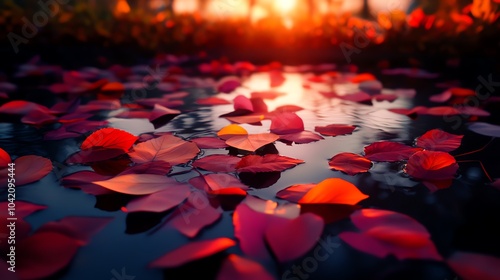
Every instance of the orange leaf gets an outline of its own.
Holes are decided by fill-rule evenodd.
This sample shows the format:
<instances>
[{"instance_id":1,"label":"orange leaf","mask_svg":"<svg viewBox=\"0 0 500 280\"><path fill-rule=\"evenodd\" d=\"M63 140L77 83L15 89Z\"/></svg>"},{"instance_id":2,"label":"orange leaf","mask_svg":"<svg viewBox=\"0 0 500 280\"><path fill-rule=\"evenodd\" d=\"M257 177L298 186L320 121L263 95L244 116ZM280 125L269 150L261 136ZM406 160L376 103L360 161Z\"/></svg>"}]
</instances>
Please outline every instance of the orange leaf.
<instances>
[{"instance_id":1,"label":"orange leaf","mask_svg":"<svg viewBox=\"0 0 500 280\"><path fill-rule=\"evenodd\" d=\"M357 187L349 182L339 178L330 178L323 181L318 184L313 188L306 193L299 201L299 203L332 204L342 204L353 205L366 198L368 198L368 196L359 191Z\"/></svg>"}]
</instances>

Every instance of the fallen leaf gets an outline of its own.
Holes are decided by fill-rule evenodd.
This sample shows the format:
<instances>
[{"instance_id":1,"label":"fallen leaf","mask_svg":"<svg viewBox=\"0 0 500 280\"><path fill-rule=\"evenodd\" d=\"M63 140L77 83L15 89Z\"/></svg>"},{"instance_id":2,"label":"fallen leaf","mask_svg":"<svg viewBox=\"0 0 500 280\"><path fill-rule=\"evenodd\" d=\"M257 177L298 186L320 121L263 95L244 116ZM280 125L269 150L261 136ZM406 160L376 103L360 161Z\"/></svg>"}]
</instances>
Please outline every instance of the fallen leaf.
<instances>
[{"instance_id":1,"label":"fallen leaf","mask_svg":"<svg viewBox=\"0 0 500 280\"><path fill-rule=\"evenodd\" d=\"M191 242L176 249L159 258L152 262L149 266L153 268L171 268L180 266L199 259L205 258L225 250L236 245L235 241L228 238L223 237L210 240L197 241Z\"/></svg>"},{"instance_id":2,"label":"fallen leaf","mask_svg":"<svg viewBox=\"0 0 500 280\"><path fill-rule=\"evenodd\" d=\"M195 143L189 142L175 136L168 134L145 142L140 143L135 146L133 151L128 154L135 163L144 163L154 161L162 161L167 162L172 165L183 164L194 158L200 151Z\"/></svg>"},{"instance_id":3,"label":"fallen leaf","mask_svg":"<svg viewBox=\"0 0 500 280\"><path fill-rule=\"evenodd\" d=\"M91 182L110 190L121 193L135 195L144 195L154 193L164 189L168 187L174 187L180 184L173 179L165 176L160 175L148 174L128 174L126 175L120 175L112 178L108 180L101 181L97 181Z\"/></svg>"},{"instance_id":4,"label":"fallen leaf","mask_svg":"<svg viewBox=\"0 0 500 280\"><path fill-rule=\"evenodd\" d=\"M354 205L370 196L361 193L356 186L349 182L339 178L330 178L324 180L308 191L299 201L300 204L339 204Z\"/></svg>"},{"instance_id":5,"label":"fallen leaf","mask_svg":"<svg viewBox=\"0 0 500 280\"><path fill-rule=\"evenodd\" d=\"M290 168L294 167L299 164L303 163L305 162L301 160L274 154L268 154L264 156L253 155L249 155L244 157L236 164L236 168L238 172L249 172L253 173L262 172L266 172L283 171Z\"/></svg>"},{"instance_id":6,"label":"fallen leaf","mask_svg":"<svg viewBox=\"0 0 500 280\"><path fill-rule=\"evenodd\" d=\"M384 141L376 142L369 145L364 148L365 157L371 161L386 162L393 162L405 160L409 159L410 156L417 152L422 150L422 148L416 148L412 147L396 142Z\"/></svg>"},{"instance_id":7,"label":"fallen leaf","mask_svg":"<svg viewBox=\"0 0 500 280\"><path fill-rule=\"evenodd\" d=\"M416 146L423 148L427 150L449 152L455 150L460 147L463 135L457 135L448 133L443 131L439 129L434 129L427 132L421 136L417 139Z\"/></svg>"},{"instance_id":8,"label":"fallen leaf","mask_svg":"<svg viewBox=\"0 0 500 280\"><path fill-rule=\"evenodd\" d=\"M330 168L336 170L341 171L349 175L355 175L361 173L367 172L372 166L372 162L368 159L359 155L351 153L340 153L331 158L329 162Z\"/></svg>"}]
</instances>

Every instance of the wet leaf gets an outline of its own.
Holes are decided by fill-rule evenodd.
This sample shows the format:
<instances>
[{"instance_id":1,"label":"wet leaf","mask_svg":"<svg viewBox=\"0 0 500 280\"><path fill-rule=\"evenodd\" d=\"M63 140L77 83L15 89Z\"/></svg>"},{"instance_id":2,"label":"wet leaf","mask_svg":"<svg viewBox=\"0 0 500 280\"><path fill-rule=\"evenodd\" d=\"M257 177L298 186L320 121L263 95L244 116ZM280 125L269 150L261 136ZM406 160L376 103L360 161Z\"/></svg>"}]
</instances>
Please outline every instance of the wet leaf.
<instances>
[{"instance_id":1,"label":"wet leaf","mask_svg":"<svg viewBox=\"0 0 500 280\"><path fill-rule=\"evenodd\" d=\"M38 279L50 276L61 270L69 264L81 245L79 241L56 232L41 232L33 235L23 240L16 247L16 252L17 256L16 263L16 273L20 279Z\"/></svg>"},{"instance_id":2,"label":"wet leaf","mask_svg":"<svg viewBox=\"0 0 500 280\"><path fill-rule=\"evenodd\" d=\"M455 175L458 169L458 165L454 157L447 153L436 151L422 151L416 153L410 157L404 171L414 178L424 180L445 180L454 178Z\"/></svg>"},{"instance_id":3,"label":"wet leaf","mask_svg":"<svg viewBox=\"0 0 500 280\"><path fill-rule=\"evenodd\" d=\"M253 155L249 155L244 157L237 163L236 168L238 172L249 172L253 173L262 172L266 172L283 171L290 168L294 167L299 164L304 163L304 161L297 159L287 157L273 154L268 154L264 156Z\"/></svg>"},{"instance_id":4,"label":"wet leaf","mask_svg":"<svg viewBox=\"0 0 500 280\"><path fill-rule=\"evenodd\" d=\"M368 159L359 155L351 153L340 153L331 158L329 165L331 169L341 171L349 175L355 175L361 173L367 172L372 166L372 162Z\"/></svg>"},{"instance_id":5,"label":"wet leaf","mask_svg":"<svg viewBox=\"0 0 500 280\"><path fill-rule=\"evenodd\" d=\"M283 223L270 224L265 231L265 238L278 261L283 263L294 260L302 256L313 248L313 247L319 239L323 231L324 225L323 219L320 217L310 213L306 213L292 220L288 220Z\"/></svg>"},{"instance_id":6,"label":"wet leaf","mask_svg":"<svg viewBox=\"0 0 500 280\"><path fill-rule=\"evenodd\" d=\"M137 163L144 163L154 161L162 161L167 162L172 165L182 164L187 162L196 156L200 151L196 144L191 142L188 142L180 138L168 134L136 145L133 151L129 153L132 160Z\"/></svg>"},{"instance_id":7,"label":"wet leaf","mask_svg":"<svg viewBox=\"0 0 500 280\"><path fill-rule=\"evenodd\" d=\"M216 280L232 280L236 279L243 280L252 280L256 279L263 280L273 280L274 278L270 273L266 271L264 267L260 264L250 259L244 258L234 254L230 254L224 261L217 276Z\"/></svg>"},{"instance_id":8,"label":"wet leaf","mask_svg":"<svg viewBox=\"0 0 500 280\"><path fill-rule=\"evenodd\" d=\"M374 209L363 209L357 211L351 215L352 221L361 232L343 232L339 236L343 241L358 250L375 256L379 258L383 258L393 254L398 260L409 259L422 259L440 261L442 258L437 251L433 243L430 239L430 235L422 225L412 218L406 215L391 211Z\"/></svg>"},{"instance_id":9,"label":"wet leaf","mask_svg":"<svg viewBox=\"0 0 500 280\"><path fill-rule=\"evenodd\" d=\"M364 150L366 158L372 161L387 162L393 162L405 160L409 159L410 156L417 152L423 150L420 148L416 148L412 147L396 142L384 141L376 142L365 147Z\"/></svg>"},{"instance_id":10,"label":"wet leaf","mask_svg":"<svg viewBox=\"0 0 500 280\"><path fill-rule=\"evenodd\" d=\"M339 178L330 178L324 180L308 191L299 201L300 204L339 204L354 205L364 199L368 198L368 195L363 194L356 186L351 183Z\"/></svg>"},{"instance_id":11,"label":"wet leaf","mask_svg":"<svg viewBox=\"0 0 500 280\"><path fill-rule=\"evenodd\" d=\"M416 145L427 150L439 151L448 152L452 151L460 147L463 135L457 135L448 133L443 131L439 129L434 129L427 132L423 135L417 139Z\"/></svg>"},{"instance_id":12,"label":"wet leaf","mask_svg":"<svg viewBox=\"0 0 500 280\"><path fill-rule=\"evenodd\" d=\"M492 256L476 253L466 252L462 252L458 251L451 255L446 261L448 264L462 279L467 280L483 279L486 280L498 280L498 268L500 264L500 258Z\"/></svg>"},{"instance_id":13,"label":"wet leaf","mask_svg":"<svg viewBox=\"0 0 500 280\"><path fill-rule=\"evenodd\" d=\"M180 184L175 186L165 187L165 189L133 200L128 203L125 209L125 212L155 212L157 213L166 211L171 209L177 206L183 202L187 198L190 193L189 187L185 185Z\"/></svg>"},{"instance_id":14,"label":"wet leaf","mask_svg":"<svg viewBox=\"0 0 500 280\"><path fill-rule=\"evenodd\" d=\"M15 165L15 171L16 175L15 177L17 186L25 185L39 180L43 178L51 172L53 168L52 163L49 159L43 157L32 155L24 156L18 158L14 161Z\"/></svg>"},{"instance_id":15,"label":"wet leaf","mask_svg":"<svg viewBox=\"0 0 500 280\"><path fill-rule=\"evenodd\" d=\"M112 178L108 180L100 181L95 181L91 183L93 183L110 190L121 193L135 195L144 195L154 193L164 189L168 187L174 187L179 185L180 183L168 177L160 175L148 174L128 174L126 175L120 175Z\"/></svg>"},{"instance_id":16,"label":"wet leaf","mask_svg":"<svg viewBox=\"0 0 500 280\"><path fill-rule=\"evenodd\" d=\"M149 266L155 268L171 268L180 266L199 259L205 258L225 250L236 245L236 242L228 238L223 237L210 240L197 241L191 242L176 249L159 258L152 262Z\"/></svg>"}]
</instances>

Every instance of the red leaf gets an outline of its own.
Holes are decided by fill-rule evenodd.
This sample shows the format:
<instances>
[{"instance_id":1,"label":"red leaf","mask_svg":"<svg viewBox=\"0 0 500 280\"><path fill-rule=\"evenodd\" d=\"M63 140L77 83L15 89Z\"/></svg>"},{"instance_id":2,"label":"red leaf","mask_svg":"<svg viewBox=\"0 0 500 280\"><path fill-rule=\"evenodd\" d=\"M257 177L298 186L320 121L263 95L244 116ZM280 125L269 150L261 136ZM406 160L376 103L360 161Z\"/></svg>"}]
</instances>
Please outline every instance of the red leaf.
<instances>
[{"instance_id":1,"label":"red leaf","mask_svg":"<svg viewBox=\"0 0 500 280\"><path fill-rule=\"evenodd\" d=\"M277 193L276 196L277 197L291 202L298 203L301 198L311 189L317 185L315 184L296 184L298 185L293 185L282 190Z\"/></svg>"},{"instance_id":2,"label":"red leaf","mask_svg":"<svg viewBox=\"0 0 500 280\"><path fill-rule=\"evenodd\" d=\"M449 90L448 90L436 95L434 95L430 97L430 101L438 103L443 103L449 100L452 96L452 92Z\"/></svg>"},{"instance_id":3,"label":"red leaf","mask_svg":"<svg viewBox=\"0 0 500 280\"><path fill-rule=\"evenodd\" d=\"M225 117L227 120L233 123L241 124L248 123L246 124L262 125L261 122L263 119L263 115L247 115L243 116L232 116Z\"/></svg>"},{"instance_id":4,"label":"red leaf","mask_svg":"<svg viewBox=\"0 0 500 280\"><path fill-rule=\"evenodd\" d=\"M315 131L323 135L324 136L335 136L351 134L356 128L356 126L340 124L331 124L333 125L323 126L317 126L315 127Z\"/></svg>"},{"instance_id":5,"label":"red leaf","mask_svg":"<svg viewBox=\"0 0 500 280\"><path fill-rule=\"evenodd\" d=\"M71 156L67 161L69 163L83 163L99 161L113 158L119 155L126 153L138 138L135 136L125 131L113 128L103 128L93 133L85 139L81 146L81 151Z\"/></svg>"},{"instance_id":6,"label":"red leaf","mask_svg":"<svg viewBox=\"0 0 500 280\"><path fill-rule=\"evenodd\" d=\"M272 71L269 73L270 77L270 87L278 87L282 85L286 80L286 79L283 74L279 71Z\"/></svg>"},{"instance_id":7,"label":"red leaf","mask_svg":"<svg viewBox=\"0 0 500 280\"><path fill-rule=\"evenodd\" d=\"M154 193L164 189L170 186L174 187L180 184L173 179L165 176L160 175L148 174L128 174L126 175L120 175L105 181L95 181L91 183L93 183L113 191L126 194L137 195L142 195Z\"/></svg>"},{"instance_id":8,"label":"red leaf","mask_svg":"<svg viewBox=\"0 0 500 280\"><path fill-rule=\"evenodd\" d=\"M195 143L201 149L219 149L228 147L228 145L222 140L218 138L212 137L203 137L199 138L195 138L190 140Z\"/></svg>"},{"instance_id":9,"label":"red leaf","mask_svg":"<svg viewBox=\"0 0 500 280\"><path fill-rule=\"evenodd\" d=\"M199 105L204 105L208 106L209 105L224 105L231 104L231 102L225 99L220 98L216 97L210 97L206 98L201 98L196 100L196 103Z\"/></svg>"},{"instance_id":10,"label":"red leaf","mask_svg":"<svg viewBox=\"0 0 500 280\"><path fill-rule=\"evenodd\" d=\"M39 180L43 178L53 170L52 162L48 159L39 156L31 155L23 156L18 158L14 161L15 165L15 171L16 175L15 177L17 186L25 185Z\"/></svg>"},{"instance_id":11,"label":"red leaf","mask_svg":"<svg viewBox=\"0 0 500 280\"><path fill-rule=\"evenodd\" d=\"M156 129L166 124L181 113L179 110L176 110L170 109L158 104L154 104L154 108L149 117L149 121L154 125L155 129Z\"/></svg>"},{"instance_id":12,"label":"red leaf","mask_svg":"<svg viewBox=\"0 0 500 280\"><path fill-rule=\"evenodd\" d=\"M323 231L324 223L322 218L310 213L306 213L292 220L288 220L282 223L270 224L265 231L265 236L266 240L278 261L284 263L299 258L310 250L316 243L319 239Z\"/></svg>"},{"instance_id":13,"label":"red leaf","mask_svg":"<svg viewBox=\"0 0 500 280\"><path fill-rule=\"evenodd\" d=\"M417 152L423 150L420 148L416 148L412 147L396 142L385 141L381 141L369 145L364 148L365 156L369 160L381 162L394 162L403 160L407 160L410 156Z\"/></svg>"},{"instance_id":14,"label":"red leaf","mask_svg":"<svg viewBox=\"0 0 500 280\"><path fill-rule=\"evenodd\" d=\"M412 218L403 214L385 210L371 209L364 209L355 212L351 217L352 221L361 231L360 233L350 232L343 232L339 236L343 241L358 250L375 256L381 258L391 255L395 255L397 259L401 260L406 259L424 259L440 261L442 259L431 240L428 232L422 225Z\"/></svg>"},{"instance_id":15,"label":"red leaf","mask_svg":"<svg viewBox=\"0 0 500 280\"><path fill-rule=\"evenodd\" d=\"M279 139L278 135L271 133L261 133L259 134L254 134L246 135L234 136L226 140L226 144L232 147L243 150L247 151L254 152L261 147L271 143Z\"/></svg>"},{"instance_id":16,"label":"red leaf","mask_svg":"<svg viewBox=\"0 0 500 280\"><path fill-rule=\"evenodd\" d=\"M228 188L239 188L245 190L249 188L242 183L241 183L239 179L231 175L227 174L207 174L209 175L204 175L193 178L189 180L189 183L199 189L206 192L222 190Z\"/></svg>"},{"instance_id":17,"label":"red leaf","mask_svg":"<svg viewBox=\"0 0 500 280\"><path fill-rule=\"evenodd\" d=\"M221 211L212 207L208 199L203 192L192 192L189 196L187 201L174 211L166 224L173 227L186 236L193 239L202 229L215 223L221 216Z\"/></svg>"},{"instance_id":18,"label":"red leaf","mask_svg":"<svg viewBox=\"0 0 500 280\"><path fill-rule=\"evenodd\" d=\"M427 132L423 135L417 139L416 145L427 150L439 151L448 152L452 151L460 147L463 135L456 135L445 132L439 129L434 129Z\"/></svg>"},{"instance_id":19,"label":"red leaf","mask_svg":"<svg viewBox=\"0 0 500 280\"><path fill-rule=\"evenodd\" d=\"M237 172L249 172L253 173L262 172L268 172L283 171L290 168L294 167L299 164L304 163L304 161L274 154L268 154L264 156L252 155L244 156L236 166Z\"/></svg>"},{"instance_id":20,"label":"red leaf","mask_svg":"<svg viewBox=\"0 0 500 280\"><path fill-rule=\"evenodd\" d=\"M21 122L26 124L39 126L48 124L55 123L57 119L56 117L48 113L46 110L45 110L36 109L32 110L21 119Z\"/></svg>"},{"instance_id":21,"label":"red leaf","mask_svg":"<svg viewBox=\"0 0 500 280\"><path fill-rule=\"evenodd\" d=\"M371 101L372 97L372 96L364 92L357 92L359 93L345 94L347 95L337 96L337 98L341 98L339 99L355 102L364 102Z\"/></svg>"},{"instance_id":22,"label":"red leaf","mask_svg":"<svg viewBox=\"0 0 500 280\"><path fill-rule=\"evenodd\" d=\"M17 245L16 252L17 256L16 271L20 279L38 279L50 276L61 270L69 264L81 245L79 241L68 237L62 234L53 232L41 232L33 235L23 240Z\"/></svg>"},{"instance_id":23,"label":"red leaf","mask_svg":"<svg viewBox=\"0 0 500 280\"><path fill-rule=\"evenodd\" d=\"M167 187L163 190L150 194L146 196L135 199L129 202L126 207L126 212L163 212L171 209L177 206L183 202L188 196L190 192L189 187L185 185L179 184L180 185Z\"/></svg>"},{"instance_id":24,"label":"red leaf","mask_svg":"<svg viewBox=\"0 0 500 280\"><path fill-rule=\"evenodd\" d=\"M492 256L475 253L463 252L455 252L451 257L446 260L448 264L459 276L465 280L474 280L478 279L487 280L499 280L498 268L500 265L500 258Z\"/></svg>"},{"instance_id":25,"label":"red leaf","mask_svg":"<svg viewBox=\"0 0 500 280\"><path fill-rule=\"evenodd\" d=\"M472 96L476 95L476 92L474 90L470 89L455 87L457 88L453 88L449 89L453 96L464 97Z\"/></svg>"},{"instance_id":26,"label":"red leaf","mask_svg":"<svg viewBox=\"0 0 500 280\"><path fill-rule=\"evenodd\" d=\"M455 175L458 169L458 165L454 157L447 153L435 151L422 151L416 153L410 157L404 171L414 178L424 180L446 180L454 178Z\"/></svg>"},{"instance_id":27,"label":"red leaf","mask_svg":"<svg viewBox=\"0 0 500 280\"><path fill-rule=\"evenodd\" d=\"M350 81L353 83L359 83L367 81L377 80L376 77L369 73L361 73L363 74L359 74L351 78Z\"/></svg>"},{"instance_id":28,"label":"red leaf","mask_svg":"<svg viewBox=\"0 0 500 280\"><path fill-rule=\"evenodd\" d=\"M0 169L7 167L10 162L11 164L11 159L9 154L4 150L1 147L0 150Z\"/></svg>"},{"instance_id":29,"label":"red leaf","mask_svg":"<svg viewBox=\"0 0 500 280\"><path fill-rule=\"evenodd\" d=\"M303 121L297 114L293 113L284 113L275 115L272 119L270 130L272 133L279 134L289 134L304 131L304 125Z\"/></svg>"},{"instance_id":30,"label":"red leaf","mask_svg":"<svg viewBox=\"0 0 500 280\"><path fill-rule=\"evenodd\" d=\"M299 201L299 203L304 204L339 204L354 205L364 199L370 197L360 192L356 186L342 179L338 178L330 178L324 180L308 191Z\"/></svg>"},{"instance_id":31,"label":"red leaf","mask_svg":"<svg viewBox=\"0 0 500 280\"><path fill-rule=\"evenodd\" d=\"M44 232L53 233L57 233L61 234L78 241L82 244L87 244L90 240L93 235L94 235L107 225L112 219L108 217L83 217L69 216L71 217L66 217L58 221L49 222L40 227L36 232L37 235Z\"/></svg>"},{"instance_id":32,"label":"red leaf","mask_svg":"<svg viewBox=\"0 0 500 280\"><path fill-rule=\"evenodd\" d=\"M280 135L280 141L282 141L288 143L304 144L317 141L324 139L323 137L310 131L308 131L304 130L304 131L288 134Z\"/></svg>"},{"instance_id":33,"label":"red leaf","mask_svg":"<svg viewBox=\"0 0 500 280\"><path fill-rule=\"evenodd\" d=\"M16 217L21 218L21 219L32 214L33 213L47 208L47 206L35 204L34 203L18 200L16 200L15 205L15 211ZM3 201L5 202L0 202L0 208L5 210L5 216L7 216L8 203L10 203L7 201Z\"/></svg>"},{"instance_id":34,"label":"red leaf","mask_svg":"<svg viewBox=\"0 0 500 280\"><path fill-rule=\"evenodd\" d=\"M222 265L216 279L219 280L252 280L256 279L263 280L272 280L275 278L270 274L268 273L262 265L252 260L244 258L234 254L230 254L225 260Z\"/></svg>"},{"instance_id":35,"label":"red leaf","mask_svg":"<svg viewBox=\"0 0 500 280\"><path fill-rule=\"evenodd\" d=\"M279 92L271 91L261 91L259 92L252 92L251 94L251 98L257 98L268 99L272 100L278 98L278 97L286 95L287 94Z\"/></svg>"},{"instance_id":36,"label":"red leaf","mask_svg":"<svg viewBox=\"0 0 500 280\"><path fill-rule=\"evenodd\" d=\"M149 266L155 268L171 268L180 266L196 260L204 258L215 254L225 250L236 245L235 241L228 238L223 237L210 240L207 240L191 242L172 251L152 262Z\"/></svg>"},{"instance_id":37,"label":"red leaf","mask_svg":"<svg viewBox=\"0 0 500 280\"><path fill-rule=\"evenodd\" d=\"M30 112L36 110L44 112L48 112L50 110L46 107L35 103L22 100L16 100L5 103L1 106L0 107L0 114L19 115L26 115Z\"/></svg>"},{"instance_id":38,"label":"red leaf","mask_svg":"<svg viewBox=\"0 0 500 280\"><path fill-rule=\"evenodd\" d=\"M239 78L228 76L230 77L226 77L220 80L216 88L218 92L226 93L230 93L234 91L237 88L241 86L241 82Z\"/></svg>"},{"instance_id":39,"label":"red leaf","mask_svg":"<svg viewBox=\"0 0 500 280\"><path fill-rule=\"evenodd\" d=\"M143 163L153 161L162 161L170 163L172 165L182 164L187 162L196 156L200 151L195 143L185 141L182 139L169 134L138 144L134 147L134 151L129 153L132 160L137 163Z\"/></svg>"},{"instance_id":40,"label":"red leaf","mask_svg":"<svg viewBox=\"0 0 500 280\"><path fill-rule=\"evenodd\" d=\"M236 165L241 159L237 157L226 155L211 155L204 157L197 160L193 163L193 167L199 168L210 171L215 172L231 172L235 171Z\"/></svg>"},{"instance_id":41,"label":"red leaf","mask_svg":"<svg viewBox=\"0 0 500 280\"><path fill-rule=\"evenodd\" d=\"M419 112L419 114L423 114L437 116L447 116L458 115L462 113L457 109L453 107L447 106L442 106L440 107L435 107L429 108L425 111Z\"/></svg>"},{"instance_id":42,"label":"red leaf","mask_svg":"<svg viewBox=\"0 0 500 280\"><path fill-rule=\"evenodd\" d=\"M108 189L92 183L94 181L101 181L110 179L112 177L98 174L94 172L90 171L79 171L67 176L63 177L62 182L63 186L67 188L73 188L80 189L86 193L94 195L99 195L112 193L112 191Z\"/></svg>"},{"instance_id":43,"label":"red leaf","mask_svg":"<svg viewBox=\"0 0 500 280\"><path fill-rule=\"evenodd\" d=\"M340 153L331 158L329 162L330 168L336 170L344 172L349 175L355 175L359 173L363 173L368 171L372 167L372 162L364 157L356 154L350 153Z\"/></svg>"},{"instance_id":44,"label":"red leaf","mask_svg":"<svg viewBox=\"0 0 500 280\"><path fill-rule=\"evenodd\" d=\"M234 105L234 109L235 111L240 110L249 111L247 112L252 112L254 111L252 103L249 98L246 97L242 95L239 95L235 97L233 101Z\"/></svg>"}]
</instances>

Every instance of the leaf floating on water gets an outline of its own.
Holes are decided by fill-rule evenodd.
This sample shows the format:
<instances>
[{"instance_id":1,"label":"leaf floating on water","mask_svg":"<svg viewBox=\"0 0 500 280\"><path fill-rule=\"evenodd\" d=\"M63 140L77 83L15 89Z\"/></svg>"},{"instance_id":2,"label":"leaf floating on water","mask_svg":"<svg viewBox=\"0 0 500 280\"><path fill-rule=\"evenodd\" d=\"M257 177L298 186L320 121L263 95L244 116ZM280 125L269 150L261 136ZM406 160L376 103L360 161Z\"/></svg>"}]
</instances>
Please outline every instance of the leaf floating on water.
<instances>
[{"instance_id":1,"label":"leaf floating on water","mask_svg":"<svg viewBox=\"0 0 500 280\"><path fill-rule=\"evenodd\" d=\"M451 255L446 261L449 266L462 278L466 280L484 279L485 280L498 280L498 267L500 267L500 258L493 256L486 255L477 253L465 252L458 251Z\"/></svg>"},{"instance_id":2,"label":"leaf floating on water","mask_svg":"<svg viewBox=\"0 0 500 280\"><path fill-rule=\"evenodd\" d=\"M19 242L16 248L16 270L17 276L21 279L39 279L48 277L61 270L69 264L77 252L78 248L82 245L80 241L69 237L63 234L56 232L39 232Z\"/></svg>"},{"instance_id":3,"label":"leaf floating on water","mask_svg":"<svg viewBox=\"0 0 500 280\"><path fill-rule=\"evenodd\" d=\"M133 151L129 153L132 160L137 163L144 163L154 161L162 161L167 162L172 165L183 164L194 158L200 151L195 143L189 142L175 136L167 134L157 138L140 143L135 146Z\"/></svg>"},{"instance_id":4,"label":"leaf floating on water","mask_svg":"<svg viewBox=\"0 0 500 280\"><path fill-rule=\"evenodd\" d=\"M144 195L154 193L162 190L168 187L173 187L181 184L171 178L164 176L160 175L148 174L128 174L126 175L120 175L104 181L97 181L93 182L93 183L103 187L110 190L121 193L135 195Z\"/></svg>"},{"instance_id":5,"label":"leaf floating on water","mask_svg":"<svg viewBox=\"0 0 500 280\"><path fill-rule=\"evenodd\" d=\"M157 104L155 104L153 110L149 116L149 121L153 124L155 129L159 128L159 127L163 126L176 117L181 114L181 111L167 108L161 105Z\"/></svg>"},{"instance_id":6,"label":"leaf floating on water","mask_svg":"<svg viewBox=\"0 0 500 280\"><path fill-rule=\"evenodd\" d=\"M262 172L266 172L283 171L290 168L294 167L299 164L304 163L304 161L297 159L287 157L273 154L268 154L264 156L252 155L245 156L241 159L236 166L237 172L249 172L253 173Z\"/></svg>"},{"instance_id":7,"label":"leaf floating on water","mask_svg":"<svg viewBox=\"0 0 500 280\"><path fill-rule=\"evenodd\" d=\"M379 258L383 258L389 255L394 255L398 260L409 259L416 259L440 261L442 258L437 251L426 228L409 216L395 212L386 210L370 209L363 209L357 211L351 215L351 220L361 232L343 232L339 236L342 240L357 250L373 255Z\"/></svg>"},{"instance_id":8,"label":"leaf floating on water","mask_svg":"<svg viewBox=\"0 0 500 280\"><path fill-rule=\"evenodd\" d=\"M263 280L273 280L274 278L270 273L266 271L264 267L260 264L250 259L244 258L234 254L230 254L224 261L217 276L216 280L252 280L256 279Z\"/></svg>"},{"instance_id":9,"label":"leaf floating on water","mask_svg":"<svg viewBox=\"0 0 500 280\"><path fill-rule=\"evenodd\" d=\"M322 126L316 126L314 130L324 136L334 136L332 137L338 136L351 134L356 128L356 126L341 124L330 124L332 125Z\"/></svg>"},{"instance_id":10,"label":"leaf floating on water","mask_svg":"<svg viewBox=\"0 0 500 280\"><path fill-rule=\"evenodd\" d=\"M363 200L369 197L369 196L362 193L356 186L349 182L339 178L330 178L324 180L308 191L299 201L300 204L339 204L354 205Z\"/></svg>"},{"instance_id":11,"label":"leaf floating on water","mask_svg":"<svg viewBox=\"0 0 500 280\"><path fill-rule=\"evenodd\" d=\"M427 150L439 151L448 152L452 151L460 147L463 135L457 135L448 133L443 131L439 129L434 129L427 132L423 135L418 138L416 145Z\"/></svg>"},{"instance_id":12,"label":"leaf floating on water","mask_svg":"<svg viewBox=\"0 0 500 280\"><path fill-rule=\"evenodd\" d=\"M172 251L152 262L149 266L153 268L172 268L180 266L199 259L205 258L225 250L236 245L236 243L234 240L227 238L223 237L210 240L197 241L191 242L176 249Z\"/></svg>"},{"instance_id":13,"label":"leaf floating on water","mask_svg":"<svg viewBox=\"0 0 500 280\"><path fill-rule=\"evenodd\" d=\"M179 184L180 185L164 187L165 189L133 200L128 203L126 207L126 212L153 212L158 213L166 211L171 209L177 206L183 202L188 196L190 192L189 187L185 185Z\"/></svg>"},{"instance_id":14,"label":"leaf floating on water","mask_svg":"<svg viewBox=\"0 0 500 280\"><path fill-rule=\"evenodd\" d=\"M449 154L444 152L434 151L420 151L422 152L415 153L408 161L405 171L411 176L418 179L449 179L453 178L458 168L458 165L454 157Z\"/></svg>"},{"instance_id":15,"label":"leaf floating on water","mask_svg":"<svg viewBox=\"0 0 500 280\"><path fill-rule=\"evenodd\" d=\"M387 162L393 162L405 160L408 160L410 156L417 152L422 150L422 148L418 148L412 147L396 142L384 141L376 142L369 145L364 148L365 156L368 159L372 161Z\"/></svg>"},{"instance_id":16,"label":"leaf floating on water","mask_svg":"<svg viewBox=\"0 0 500 280\"><path fill-rule=\"evenodd\" d=\"M39 180L43 178L51 172L53 168L52 162L48 159L43 157L32 155L24 156L18 158L14 161L15 165L15 171L16 175L15 177L17 186L25 185Z\"/></svg>"},{"instance_id":17,"label":"leaf floating on water","mask_svg":"<svg viewBox=\"0 0 500 280\"><path fill-rule=\"evenodd\" d=\"M349 175L355 175L361 173L367 172L372 166L372 162L368 159L359 155L351 153L340 153L331 158L329 165L331 169L341 171Z\"/></svg>"},{"instance_id":18,"label":"leaf floating on water","mask_svg":"<svg viewBox=\"0 0 500 280\"><path fill-rule=\"evenodd\" d=\"M265 238L271 249L279 262L283 263L297 259L312 249L319 239L324 230L324 222L322 218L310 213L305 213L294 219L285 221L281 223L270 224L265 231Z\"/></svg>"}]
</instances>

